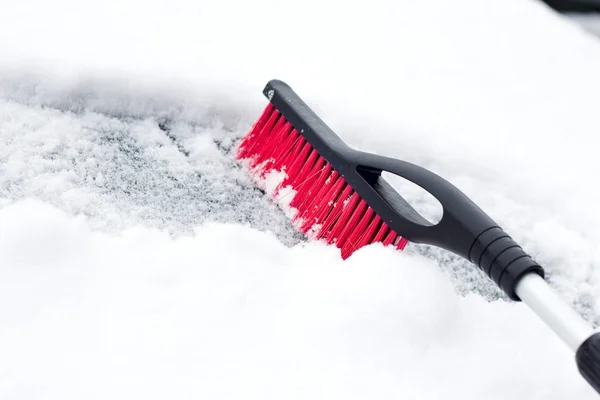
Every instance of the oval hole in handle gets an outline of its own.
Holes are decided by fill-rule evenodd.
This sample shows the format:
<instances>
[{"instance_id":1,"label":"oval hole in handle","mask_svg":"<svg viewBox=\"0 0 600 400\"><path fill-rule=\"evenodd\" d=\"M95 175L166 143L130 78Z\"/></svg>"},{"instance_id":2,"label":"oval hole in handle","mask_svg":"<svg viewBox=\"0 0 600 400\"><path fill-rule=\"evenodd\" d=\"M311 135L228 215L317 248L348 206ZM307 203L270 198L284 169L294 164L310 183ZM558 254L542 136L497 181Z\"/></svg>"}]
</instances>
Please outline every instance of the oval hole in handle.
<instances>
[{"instance_id":1,"label":"oval hole in handle","mask_svg":"<svg viewBox=\"0 0 600 400\"><path fill-rule=\"evenodd\" d=\"M398 175L383 170L380 177L383 178L420 216L432 225L437 225L442 219L444 211L442 204L430 193L417 184Z\"/></svg>"}]
</instances>

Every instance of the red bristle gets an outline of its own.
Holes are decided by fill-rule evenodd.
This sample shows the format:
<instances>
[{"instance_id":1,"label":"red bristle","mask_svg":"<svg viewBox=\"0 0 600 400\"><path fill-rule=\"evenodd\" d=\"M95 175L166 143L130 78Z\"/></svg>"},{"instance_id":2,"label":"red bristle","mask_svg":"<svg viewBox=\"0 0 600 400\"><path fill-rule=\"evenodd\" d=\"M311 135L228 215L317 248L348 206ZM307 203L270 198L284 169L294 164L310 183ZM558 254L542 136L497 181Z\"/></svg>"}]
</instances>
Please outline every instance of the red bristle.
<instances>
[{"instance_id":1,"label":"red bristle","mask_svg":"<svg viewBox=\"0 0 600 400\"><path fill-rule=\"evenodd\" d=\"M301 150L293 162L290 166L286 171L286 177L283 182L283 186L291 185L294 186L300 182L298 177L302 174L302 170L306 167L306 162L312 147L305 139Z\"/></svg>"},{"instance_id":2,"label":"red bristle","mask_svg":"<svg viewBox=\"0 0 600 400\"><path fill-rule=\"evenodd\" d=\"M349 220L343 224L343 229L338 238L336 244L338 248L342 248L346 243L346 242L353 232L355 232L362 219L362 218L368 207L367 203L362 200L359 195L355 192L351 199L351 200L347 207L349 216Z\"/></svg>"},{"instance_id":3,"label":"red bristle","mask_svg":"<svg viewBox=\"0 0 600 400\"><path fill-rule=\"evenodd\" d=\"M317 161L314 165L309 175L305 180L305 183L294 199L294 201L291 206L303 211L302 214L309 209L309 203L313 201L316 195L322 187L323 183L325 182L326 176L322 177L323 174L327 172L326 162L322 157L318 157Z\"/></svg>"},{"instance_id":4,"label":"red bristle","mask_svg":"<svg viewBox=\"0 0 600 400\"><path fill-rule=\"evenodd\" d=\"M372 212L373 219L369 218L368 226L364 232L364 235L361 235L359 240L356 243L355 249L350 252L352 252L361 247L376 242L375 238L383 222L379 216L370 208L369 208Z\"/></svg>"},{"instance_id":5,"label":"red bristle","mask_svg":"<svg viewBox=\"0 0 600 400\"><path fill-rule=\"evenodd\" d=\"M326 219L335 205L338 197L342 192L346 184L343 178L336 172L334 172L335 180L333 184L329 185L329 189L326 193L321 193L321 201L317 207L317 211L314 216L315 220L315 224L324 224Z\"/></svg>"},{"instance_id":6,"label":"red bristle","mask_svg":"<svg viewBox=\"0 0 600 400\"><path fill-rule=\"evenodd\" d=\"M316 157L312 155L317 153L314 149L306 165L312 165L312 168L306 168L307 173L304 173L295 186L297 193L294 199L290 202L290 206L299 209L301 208L302 204L309 200L318 189L314 187L314 183L317 181L324 164L323 159L317 160L316 164L314 161Z\"/></svg>"},{"instance_id":7,"label":"red bristle","mask_svg":"<svg viewBox=\"0 0 600 400\"><path fill-rule=\"evenodd\" d=\"M383 241L383 245L386 246L387 246L395 242L395 241L398 236L398 234L394 231L390 229L390 230L386 237Z\"/></svg>"},{"instance_id":8,"label":"red bristle","mask_svg":"<svg viewBox=\"0 0 600 400\"><path fill-rule=\"evenodd\" d=\"M292 164L297 160L304 146L307 142L302 136L298 135L298 137L293 142L289 152L286 153L283 157L283 163L282 168L286 168L285 169L288 175Z\"/></svg>"},{"instance_id":9,"label":"red bristle","mask_svg":"<svg viewBox=\"0 0 600 400\"><path fill-rule=\"evenodd\" d=\"M359 200L358 193L354 192L343 207L341 214L332 230L331 229L330 236L336 239L337 247L341 247L342 233L345 230L343 229L348 227L348 223L352 216L355 211L355 207Z\"/></svg>"},{"instance_id":10,"label":"red bristle","mask_svg":"<svg viewBox=\"0 0 600 400\"><path fill-rule=\"evenodd\" d=\"M374 211L290 123L269 103L251 130L240 142L237 159L249 159L252 172L256 174L256 178L264 178L270 171L285 171L285 177L272 195L276 201L282 201L287 195L277 196L278 191L283 187L290 186L295 192L294 198L285 201L297 212L293 218L298 229L330 244L334 243L340 249L342 258L346 259L357 250L372 243L381 243L385 246L393 244L398 250L403 250L408 241L390 228Z\"/></svg>"},{"instance_id":11,"label":"red bristle","mask_svg":"<svg viewBox=\"0 0 600 400\"><path fill-rule=\"evenodd\" d=\"M315 150L307 142L308 148L308 157L305 162L301 167L301 169L297 175L297 177L291 182L295 186L300 186L304 185L306 181L310 176L313 172L313 168L318 155L317 151Z\"/></svg>"},{"instance_id":12,"label":"red bristle","mask_svg":"<svg viewBox=\"0 0 600 400\"><path fill-rule=\"evenodd\" d=\"M265 109L263 113L259 119L252 127L250 131L242 140L239 147L238 158L247 158L251 151L250 144L254 142L255 136L260 132L261 132L267 121L271 115L275 110L275 108L270 102Z\"/></svg>"},{"instance_id":13,"label":"red bristle","mask_svg":"<svg viewBox=\"0 0 600 400\"><path fill-rule=\"evenodd\" d=\"M283 156L284 160L283 167L282 167L285 172L285 176L283 180L278 184L273 195L277 196L280 190L285 187L290 186L290 180L295 176L289 173L290 168L291 170L290 164L297 163L305 146L311 147L301 135L295 141L291 150Z\"/></svg>"},{"instance_id":14,"label":"red bristle","mask_svg":"<svg viewBox=\"0 0 600 400\"><path fill-rule=\"evenodd\" d=\"M275 161L272 167L273 169L278 171L282 170L285 165L287 165L288 158L289 155L295 147L296 143L302 139L296 129L293 129L291 133L290 133L285 141L285 147L282 147L280 151L276 156Z\"/></svg>"},{"instance_id":15,"label":"red bristle","mask_svg":"<svg viewBox=\"0 0 600 400\"><path fill-rule=\"evenodd\" d=\"M319 178L315 185L318 189L314 197L307 198L308 201L302 206L302 210L299 217L306 222L300 228L303 233L307 233L317 221L316 216L322 206L322 199L326 197L331 187L335 183L335 179L332 173L332 167L327 163L324 169L323 169Z\"/></svg>"},{"instance_id":16,"label":"red bristle","mask_svg":"<svg viewBox=\"0 0 600 400\"><path fill-rule=\"evenodd\" d=\"M262 167L263 176L272 170L278 156L284 151L287 140L293 128L289 122L284 122L279 127L275 126L273 136L269 141L264 143L264 151L263 151L265 163ZM281 117L280 121L285 121L285 119Z\"/></svg>"},{"instance_id":17,"label":"red bristle","mask_svg":"<svg viewBox=\"0 0 600 400\"><path fill-rule=\"evenodd\" d=\"M381 226L372 242L373 243L379 242L383 241L389 229L386 223L384 222L382 222Z\"/></svg>"},{"instance_id":18,"label":"red bristle","mask_svg":"<svg viewBox=\"0 0 600 400\"><path fill-rule=\"evenodd\" d=\"M255 131L249 148L248 149L252 156L256 156L260 154L261 150L260 147L263 142L268 139L272 129L275 124L280 118L280 114L277 110L273 110L269 115L264 124L260 128Z\"/></svg>"},{"instance_id":19,"label":"red bristle","mask_svg":"<svg viewBox=\"0 0 600 400\"><path fill-rule=\"evenodd\" d=\"M274 158L274 166L278 159L284 154L290 151L294 141L297 137L297 133L293 127L289 122L286 122L284 126L282 127L280 132L280 136L277 141L274 141L272 148L272 155Z\"/></svg>"},{"instance_id":20,"label":"red bristle","mask_svg":"<svg viewBox=\"0 0 600 400\"><path fill-rule=\"evenodd\" d=\"M265 125L255 137L253 145L250 151L251 151L254 156L251 160L250 165L251 168L255 168L259 162L264 152L264 146L265 142L269 140L269 135L272 131L279 118L280 114L278 112L274 112L270 116Z\"/></svg>"},{"instance_id":21,"label":"red bristle","mask_svg":"<svg viewBox=\"0 0 600 400\"><path fill-rule=\"evenodd\" d=\"M260 145L262 149L257 154L253 161L253 167L259 165L268 160L271 155L273 151L273 147L276 147L278 140L281 136L283 132L280 132L286 122L284 117L278 119L272 129L268 132L263 133L262 136L263 138Z\"/></svg>"},{"instance_id":22,"label":"red bristle","mask_svg":"<svg viewBox=\"0 0 600 400\"><path fill-rule=\"evenodd\" d=\"M322 190L320 190L316 197L320 200L314 203L316 210L314 215L315 221L323 221L332 206L334 201L343 189L345 183L336 171L332 169L332 173Z\"/></svg>"},{"instance_id":23,"label":"red bristle","mask_svg":"<svg viewBox=\"0 0 600 400\"><path fill-rule=\"evenodd\" d=\"M366 228L365 234L360 241L364 241L365 244L370 244L375 242L375 238L378 231L379 231L380 227L383 223L382 219L373 211L373 218L370 222L367 229Z\"/></svg>"},{"instance_id":24,"label":"red bristle","mask_svg":"<svg viewBox=\"0 0 600 400\"><path fill-rule=\"evenodd\" d=\"M351 186L346 183L343 179L339 179L345 184L344 188L342 192L335 202L333 207L331 211L327 217L324 221L320 230L317 236L319 238L326 239L329 244L333 243L335 236L331 234L331 232L342 213L344 207L344 203L348 198L353 190Z\"/></svg>"},{"instance_id":25,"label":"red bristle","mask_svg":"<svg viewBox=\"0 0 600 400\"><path fill-rule=\"evenodd\" d=\"M404 250L404 249L408 243L408 240L406 238L402 237L400 237L400 239L398 243L396 248L399 250Z\"/></svg>"},{"instance_id":26,"label":"red bristle","mask_svg":"<svg viewBox=\"0 0 600 400\"><path fill-rule=\"evenodd\" d=\"M345 259L349 257L354 251L366 245L371 243L371 240L376 230L376 225L372 223L374 214L373 209L367 205L367 204L362 198L360 202L363 207L366 207L366 212L362 215L359 223L354 226L349 225L350 234L346 240L342 248L342 258ZM370 227L373 225L373 228Z\"/></svg>"},{"instance_id":27,"label":"red bristle","mask_svg":"<svg viewBox=\"0 0 600 400\"><path fill-rule=\"evenodd\" d=\"M296 198L289 204L296 209L301 204L306 201L309 193L307 192L311 189L311 185L320 171L319 166L319 162L315 163L316 157L313 155L317 152L315 150L311 150L310 155L306 163L301 172L298 176L292 183L297 193Z\"/></svg>"}]
</instances>

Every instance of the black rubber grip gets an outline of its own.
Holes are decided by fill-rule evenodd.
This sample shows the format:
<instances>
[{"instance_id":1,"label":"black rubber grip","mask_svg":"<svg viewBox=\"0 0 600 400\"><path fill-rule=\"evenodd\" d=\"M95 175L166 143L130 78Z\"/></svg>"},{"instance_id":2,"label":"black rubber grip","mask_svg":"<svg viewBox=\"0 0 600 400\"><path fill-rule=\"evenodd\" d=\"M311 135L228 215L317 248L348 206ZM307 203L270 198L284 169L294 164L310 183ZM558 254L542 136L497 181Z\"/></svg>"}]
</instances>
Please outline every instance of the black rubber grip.
<instances>
[{"instance_id":1,"label":"black rubber grip","mask_svg":"<svg viewBox=\"0 0 600 400\"><path fill-rule=\"evenodd\" d=\"M401 160L358 151L349 147L313 112L287 84L278 80L273 80L268 83L263 92L275 107L313 147L322 156L392 229L411 242L430 244L452 251L476 264L513 300L520 301L514 290L519 280L524 274L532 272L544 276L543 268L528 255L480 208L455 186L429 170ZM435 197L443 207L443 216L436 225L428 222L396 191L381 176L383 171L397 175L418 185Z\"/></svg>"},{"instance_id":2,"label":"black rubber grip","mask_svg":"<svg viewBox=\"0 0 600 400\"><path fill-rule=\"evenodd\" d=\"M494 227L487 230L477 237L474 242L469 253L469 260L479 267L486 274L513 300L518 301L519 299L515 291L516 284L524 274L532 272L538 273L540 276L544 276L543 268L536 262L509 236L500 227Z\"/></svg>"},{"instance_id":3,"label":"black rubber grip","mask_svg":"<svg viewBox=\"0 0 600 400\"><path fill-rule=\"evenodd\" d=\"M580 345L576 353L576 360L579 371L586 381L600 394L600 333L598 332L592 335Z\"/></svg>"}]
</instances>

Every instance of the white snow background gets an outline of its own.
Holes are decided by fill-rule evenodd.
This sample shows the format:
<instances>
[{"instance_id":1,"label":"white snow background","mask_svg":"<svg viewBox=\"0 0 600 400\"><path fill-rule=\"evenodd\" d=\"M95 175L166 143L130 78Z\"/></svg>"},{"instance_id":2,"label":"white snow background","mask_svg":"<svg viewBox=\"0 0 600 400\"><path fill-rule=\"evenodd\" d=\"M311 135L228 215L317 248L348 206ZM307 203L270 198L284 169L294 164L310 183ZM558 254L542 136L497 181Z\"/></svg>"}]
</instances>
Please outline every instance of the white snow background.
<instances>
[{"instance_id":1,"label":"white snow background","mask_svg":"<svg viewBox=\"0 0 600 400\"><path fill-rule=\"evenodd\" d=\"M0 0L0 398L13 400L170 399L592 399L597 397L577 373L572 353L523 304L509 302L471 265L438 249L412 245L403 253L372 245L342 263L336 249L304 241L233 159L236 144L266 105L261 89L270 78L286 80L346 142L361 149L413 161L442 175L467 193L545 266L550 284L596 327L600 319L600 210L597 97L600 92L600 40L533 0L323 1L83 1ZM429 209L420 194L407 189L405 196L426 213Z\"/></svg>"}]
</instances>

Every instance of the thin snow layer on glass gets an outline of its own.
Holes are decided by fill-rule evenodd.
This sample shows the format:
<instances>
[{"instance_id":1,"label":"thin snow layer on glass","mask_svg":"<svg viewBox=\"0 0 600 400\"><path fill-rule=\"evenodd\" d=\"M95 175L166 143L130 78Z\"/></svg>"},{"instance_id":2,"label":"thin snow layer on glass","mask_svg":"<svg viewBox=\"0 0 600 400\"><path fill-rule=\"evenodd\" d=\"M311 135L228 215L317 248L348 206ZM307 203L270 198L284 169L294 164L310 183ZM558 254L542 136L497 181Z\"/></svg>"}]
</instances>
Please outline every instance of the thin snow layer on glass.
<instances>
[{"instance_id":1,"label":"thin snow layer on glass","mask_svg":"<svg viewBox=\"0 0 600 400\"><path fill-rule=\"evenodd\" d=\"M251 181L234 159L232 154L239 128L236 123L228 124L226 117L217 110L209 110L198 116L195 123L185 122L173 115L141 115L118 107L103 114L84 107L76 112L60 107L33 107L12 101L0 100L0 160L3 172L0 176L0 201L13 201L29 197L41 198L74 214L80 213L92 218L97 227L112 230L141 224L167 230L174 234L191 233L193 227L208 220L233 222L271 229L287 244L295 244L301 237L291 229L288 221Z\"/></svg>"},{"instance_id":2,"label":"thin snow layer on glass","mask_svg":"<svg viewBox=\"0 0 600 400\"><path fill-rule=\"evenodd\" d=\"M585 399L595 396L577 374L572 353L521 304L508 303L485 277L468 263L438 249L410 244L403 254L374 245L342 263L336 250L300 238L284 215L254 185L232 157L235 145L266 104L261 90L268 79L279 78L289 83L345 141L359 149L413 161L442 175L468 194L546 267L550 284L593 325L600 323L600 219L596 139L600 124L595 105L600 88L600 41L572 22L532 0L374 1L368 3L308 0L291 5L280 1L128 1L91 3L29 0L3 5L0 17L0 351L0 397L22 399L143 398L440 398ZM403 193L419 209L428 209L422 196L410 191Z\"/></svg>"}]
</instances>

